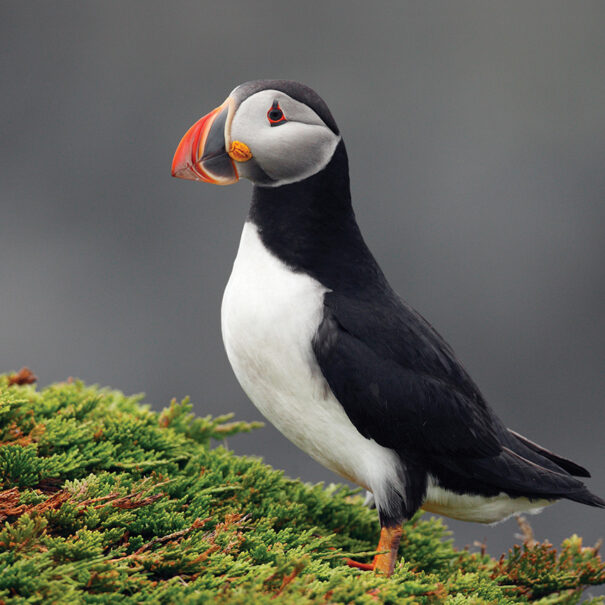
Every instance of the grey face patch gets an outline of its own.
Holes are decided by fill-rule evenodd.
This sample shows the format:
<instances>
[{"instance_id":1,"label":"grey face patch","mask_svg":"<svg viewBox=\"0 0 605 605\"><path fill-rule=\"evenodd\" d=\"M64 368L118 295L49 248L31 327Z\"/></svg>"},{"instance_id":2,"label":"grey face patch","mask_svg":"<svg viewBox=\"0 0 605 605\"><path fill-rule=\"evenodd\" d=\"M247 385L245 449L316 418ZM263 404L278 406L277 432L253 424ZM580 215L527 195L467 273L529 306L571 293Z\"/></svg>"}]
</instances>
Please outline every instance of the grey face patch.
<instances>
[{"instance_id":1,"label":"grey face patch","mask_svg":"<svg viewBox=\"0 0 605 605\"><path fill-rule=\"evenodd\" d=\"M293 99L306 105L314 111L321 119L327 127L331 129L334 134L339 135L340 133L337 125L327 105L319 95L313 90L307 86L296 81L275 79L259 80L246 82L240 85L233 90L230 96L233 97L238 105L245 99L260 91L270 89L279 91L284 93Z\"/></svg>"},{"instance_id":2,"label":"grey face patch","mask_svg":"<svg viewBox=\"0 0 605 605\"><path fill-rule=\"evenodd\" d=\"M330 160L340 139L340 135L334 133L314 110L307 105L278 90L272 89L264 89L243 99L235 111L231 125L228 144L235 140L245 143L249 148L256 163L245 162L238 165L238 173L256 184L266 186L277 186L302 180L322 170ZM277 128L273 128L267 114L277 102L287 120ZM232 95L237 99L241 94L240 86ZM268 180L259 180L259 168Z\"/></svg>"},{"instance_id":3,"label":"grey face patch","mask_svg":"<svg viewBox=\"0 0 605 605\"><path fill-rule=\"evenodd\" d=\"M240 167L239 172L240 177L246 178L255 184L261 186L271 186L274 184L274 180L262 169L254 157L247 162L244 167Z\"/></svg>"}]
</instances>

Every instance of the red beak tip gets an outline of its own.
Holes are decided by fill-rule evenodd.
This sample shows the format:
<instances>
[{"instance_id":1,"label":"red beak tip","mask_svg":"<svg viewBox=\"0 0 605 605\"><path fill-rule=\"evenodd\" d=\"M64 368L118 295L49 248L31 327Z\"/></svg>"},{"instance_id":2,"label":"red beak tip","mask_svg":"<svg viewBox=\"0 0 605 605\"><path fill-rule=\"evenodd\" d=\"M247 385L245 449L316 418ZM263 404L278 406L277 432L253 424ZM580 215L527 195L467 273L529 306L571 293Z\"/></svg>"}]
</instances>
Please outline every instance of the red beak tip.
<instances>
[{"instance_id":1,"label":"red beak tip","mask_svg":"<svg viewBox=\"0 0 605 605\"><path fill-rule=\"evenodd\" d=\"M173 166L170 174L174 177L188 180L200 181L202 180L199 176L193 169L191 165L187 163L186 165Z\"/></svg>"},{"instance_id":2,"label":"red beak tip","mask_svg":"<svg viewBox=\"0 0 605 605\"><path fill-rule=\"evenodd\" d=\"M228 112L231 101L229 97L223 104L201 118L190 127L182 138L174 154L171 171L173 177L201 182L206 182L216 184L226 184L237 181L237 172L233 163L229 157L225 160L230 162L233 173L233 178L228 178L215 174L204 165L203 159L206 148L206 139L217 117L223 112ZM219 151L218 147L211 150L215 154ZM228 114L222 117L226 118Z\"/></svg>"}]
</instances>

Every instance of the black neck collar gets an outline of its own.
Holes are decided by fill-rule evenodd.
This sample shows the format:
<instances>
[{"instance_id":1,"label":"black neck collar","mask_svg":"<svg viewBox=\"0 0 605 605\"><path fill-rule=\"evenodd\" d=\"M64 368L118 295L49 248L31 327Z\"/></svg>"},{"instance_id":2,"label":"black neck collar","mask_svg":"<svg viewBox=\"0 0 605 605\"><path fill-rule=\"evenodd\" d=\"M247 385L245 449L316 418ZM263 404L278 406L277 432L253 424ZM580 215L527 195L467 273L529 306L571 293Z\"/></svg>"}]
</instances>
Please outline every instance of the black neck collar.
<instances>
[{"instance_id":1,"label":"black neck collar","mask_svg":"<svg viewBox=\"0 0 605 605\"><path fill-rule=\"evenodd\" d=\"M254 186L249 219L258 229L263 244L276 256L294 270L309 274L331 290L345 292L384 283L384 276L364 242L356 222L352 206L349 186L348 161L344 143L340 141L331 160L323 170L301 181L277 187Z\"/></svg>"}]
</instances>

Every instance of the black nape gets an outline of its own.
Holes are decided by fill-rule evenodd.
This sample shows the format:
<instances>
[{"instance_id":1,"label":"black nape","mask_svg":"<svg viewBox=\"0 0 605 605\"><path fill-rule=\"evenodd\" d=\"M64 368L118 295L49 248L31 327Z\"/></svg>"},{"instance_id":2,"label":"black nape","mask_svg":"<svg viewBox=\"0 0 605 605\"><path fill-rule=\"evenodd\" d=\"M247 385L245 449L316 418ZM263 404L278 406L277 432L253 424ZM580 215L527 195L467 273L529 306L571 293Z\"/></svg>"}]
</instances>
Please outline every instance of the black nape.
<instances>
[{"instance_id":1,"label":"black nape","mask_svg":"<svg viewBox=\"0 0 605 605\"><path fill-rule=\"evenodd\" d=\"M341 139L331 160L323 170L301 181L276 187L254 186L249 220L256 225L264 245L276 256L294 270L308 273L328 288L342 291L356 291L374 282L385 283L384 277L363 239L356 222L350 196L348 162L345 146Z\"/></svg>"}]
</instances>

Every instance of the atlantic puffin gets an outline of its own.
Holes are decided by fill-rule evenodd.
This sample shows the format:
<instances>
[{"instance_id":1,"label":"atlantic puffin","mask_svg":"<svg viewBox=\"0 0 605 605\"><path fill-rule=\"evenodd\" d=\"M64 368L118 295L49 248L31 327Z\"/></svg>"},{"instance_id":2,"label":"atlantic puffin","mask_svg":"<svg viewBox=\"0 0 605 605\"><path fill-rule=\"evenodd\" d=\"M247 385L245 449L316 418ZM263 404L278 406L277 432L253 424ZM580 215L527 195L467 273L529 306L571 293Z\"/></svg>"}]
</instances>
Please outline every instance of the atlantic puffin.
<instances>
[{"instance_id":1,"label":"atlantic puffin","mask_svg":"<svg viewBox=\"0 0 605 605\"><path fill-rule=\"evenodd\" d=\"M262 414L290 440L324 466L372 493L381 526L380 543L372 564L348 563L361 568L379 570L390 576L394 569L403 524L420 508L465 521L494 523L521 511L533 511L562 498L603 508L605 501L590 492L577 477L590 477L585 468L544 448L504 426L447 343L430 324L395 293L363 239L351 203L347 155L342 136L326 103L312 89L298 82L283 80L257 80L238 85L221 105L197 121L182 138L173 159L172 176L227 186L244 176L253 183L252 200L233 268L222 300L221 325L226 353L240 385Z\"/></svg>"}]
</instances>

